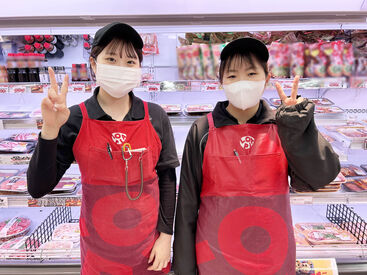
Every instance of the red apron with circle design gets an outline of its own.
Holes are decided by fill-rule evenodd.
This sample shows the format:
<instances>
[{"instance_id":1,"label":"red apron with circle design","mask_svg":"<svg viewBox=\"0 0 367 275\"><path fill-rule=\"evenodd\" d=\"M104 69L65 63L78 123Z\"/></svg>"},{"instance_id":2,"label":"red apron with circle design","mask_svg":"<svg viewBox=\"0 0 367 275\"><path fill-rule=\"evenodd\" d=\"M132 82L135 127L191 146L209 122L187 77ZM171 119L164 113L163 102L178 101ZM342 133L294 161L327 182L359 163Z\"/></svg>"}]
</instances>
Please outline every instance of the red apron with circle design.
<instances>
[{"instance_id":1,"label":"red apron with circle design","mask_svg":"<svg viewBox=\"0 0 367 275\"><path fill-rule=\"evenodd\" d=\"M102 121L90 119L84 103L80 104L83 117L82 125L73 149L74 155L80 169L82 178L82 202L80 219L82 275L88 275L167 274L170 267L161 272L147 271L150 252L159 234L156 229L159 210L159 194L158 179L155 169L161 150L161 142L149 119L148 106L144 101L145 119L137 121ZM136 200L130 200L125 190L125 161L123 157L122 147L126 143L130 143L132 151L132 156L128 163L128 192L133 199L140 193L141 179L143 174L143 194ZM134 150L144 148L144 152L134 152ZM140 160L143 168L141 172Z\"/></svg>"},{"instance_id":2,"label":"red apron with circle design","mask_svg":"<svg viewBox=\"0 0 367 275\"><path fill-rule=\"evenodd\" d=\"M208 114L209 134L204 154L203 169L203 180L196 238L196 252L199 275L228 274L235 275L239 274L254 275L295 275L295 245L289 197L288 174L288 163L282 148L275 123L262 125L250 124L227 126L215 129L212 114Z\"/></svg>"}]
</instances>

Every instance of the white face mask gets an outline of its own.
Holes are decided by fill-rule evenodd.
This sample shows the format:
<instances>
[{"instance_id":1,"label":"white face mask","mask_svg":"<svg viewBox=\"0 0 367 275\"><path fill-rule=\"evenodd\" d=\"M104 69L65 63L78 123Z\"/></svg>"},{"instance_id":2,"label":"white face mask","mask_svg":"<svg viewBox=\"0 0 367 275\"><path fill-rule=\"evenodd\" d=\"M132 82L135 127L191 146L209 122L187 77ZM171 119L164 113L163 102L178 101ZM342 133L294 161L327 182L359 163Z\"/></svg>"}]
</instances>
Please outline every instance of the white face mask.
<instances>
[{"instance_id":1,"label":"white face mask","mask_svg":"<svg viewBox=\"0 0 367 275\"><path fill-rule=\"evenodd\" d=\"M265 85L265 81L250 81L244 80L242 81L238 81L231 84L223 85L226 97L233 106L242 110L245 110L258 104L262 96L264 89Z\"/></svg>"},{"instance_id":2,"label":"white face mask","mask_svg":"<svg viewBox=\"0 0 367 275\"><path fill-rule=\"evenodd\" d=\"M126 95L135 88L139 86L141 81L141 68L134 68L110 65L97 63L96 74L96 81L97 85L101 86L108 94L115 98L120 98Z\"/></svg>"}]
</instances>

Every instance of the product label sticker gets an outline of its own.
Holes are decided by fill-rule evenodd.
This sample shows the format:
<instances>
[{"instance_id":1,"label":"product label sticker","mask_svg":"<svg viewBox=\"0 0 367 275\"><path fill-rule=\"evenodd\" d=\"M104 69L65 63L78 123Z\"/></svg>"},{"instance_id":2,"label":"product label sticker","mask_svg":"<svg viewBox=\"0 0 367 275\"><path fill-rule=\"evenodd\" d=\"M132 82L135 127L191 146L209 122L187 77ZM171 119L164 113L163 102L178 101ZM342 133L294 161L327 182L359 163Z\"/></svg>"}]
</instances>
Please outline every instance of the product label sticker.
<instances>
[{"instance_id":1,"label":"product label sticker","mask_svg":"<svg viewBox=\"0 0 367 275\"><path fill-rule=\"evenodd\" d=\"M6 85L0 85L0 94L3 93L7 93L8 91L8 86Z\"/></svg>"},{"instance_id":2,"label":"product label sticker","mask_svg":"<svg viewBox=\"0 0 367 275\"><path fill-rule=\"evenodd\" d=\"M22 85L13 85L9 87L9 92L12 93L26 93L26 86Z\"/></svg>"}]
</instances>

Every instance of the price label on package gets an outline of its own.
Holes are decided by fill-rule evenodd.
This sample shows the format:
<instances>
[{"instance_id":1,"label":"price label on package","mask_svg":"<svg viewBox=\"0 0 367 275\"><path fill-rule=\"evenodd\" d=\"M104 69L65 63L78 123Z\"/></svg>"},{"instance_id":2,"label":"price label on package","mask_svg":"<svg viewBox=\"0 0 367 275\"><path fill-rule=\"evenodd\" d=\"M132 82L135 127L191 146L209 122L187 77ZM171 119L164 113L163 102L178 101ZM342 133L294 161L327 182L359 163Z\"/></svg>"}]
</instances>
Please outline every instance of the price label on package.
<instances>
[{"instance_id":1,"label":"price label on package","mask_svg":"<svg viewBox=\"0 0 367 275\"><path fill-rule=\"evenodd\" d=\"M220 86L220 83L218 82L203 82L201 85L201 91L215 91L219 90Z\"/></svg>"},{"instance_id":2,"label":"price label on package","mask_svg":"<svg viewBox=\"0 0 367 275\"><path fill-rule=\"evenodd\" d=\"M84 93L85 91L85 85L83 84L76 84L74 83L70 85L69 88L69 92L80 93Z\"/></svg>"},{"instance_id":3,"label":"price label on package","mask_svg":"<svg viewBox=\"0 0 367 275\"><path fill-rule=\"evenodd\" d=\"M147 84L145 87L145 88L147 92L155 92L160 91L160 83L149 83L151 84Z\"/></svg>"},{"instance_id":4,"label":"price label on package","mask_svg":"<svg viewBox=\"0 0 367 275\"><path fill-rule=\"evenodd\" d=\"M0 94L5 93L9 92L8 91L8 86L6 85L0 85Z\"/></svg>"},{"instance_id":5,"label":"price label on package","mask_svg":"<svg viewBox=\"0 0 367 275\"><path fill-rule=\"evenodd\" d=\"M27 87L23 85L14 85L9 87L9 92L11 93L15 93L17 94L22 93L26 93L27 89Z\"/></svg>"}]
</instances>

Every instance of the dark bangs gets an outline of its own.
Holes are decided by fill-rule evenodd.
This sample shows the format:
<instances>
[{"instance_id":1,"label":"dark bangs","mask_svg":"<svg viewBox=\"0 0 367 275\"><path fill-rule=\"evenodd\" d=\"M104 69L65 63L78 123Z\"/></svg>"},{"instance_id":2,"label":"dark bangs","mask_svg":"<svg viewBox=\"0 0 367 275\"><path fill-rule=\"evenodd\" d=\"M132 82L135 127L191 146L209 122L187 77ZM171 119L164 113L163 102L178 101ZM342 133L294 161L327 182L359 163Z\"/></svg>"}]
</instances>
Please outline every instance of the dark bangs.
<instances>
[{"instance_id":1,"label":"dark bangs","mask_svg":"<svg viewBox=\"0 0 367 275\"><path fill-rule=\"evenodd\" d=\"M232 65L236 68L243 66L245 65L243 64L249 64L250 66L255 68L255 61L258 61L260 65L264 70L266 77L268 74L268 65L266 61L263 61L258 58L255 54L248 51L244 52L244 51L240 52L237 52L232 55L228 56L225 60L221 60L220 66L219 69L219 79L221 83L223 83L224 72L228 72Z\"/></svg>"},{"instance_id":2,"label":"dark bangs","mask_svg":"<svg viewBox=\"0 0 367 275\"><path fill-rule=\"evenodd\" d=\"M127 41L121 38L115 38L108 43L109 44L103 45L99 45L92 48L91 53L91 57L95 59L96 59L99 54L107 47L107 53L110 53L119 54L120 57L122 57L124 52L128 58L134 58L138 59L140 64L142 63L143 59L142 49L140 49L134 48L133 44L129 41Z\"/></svg>"}]
</instances>

